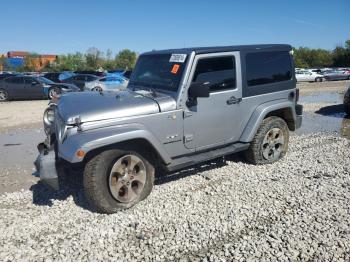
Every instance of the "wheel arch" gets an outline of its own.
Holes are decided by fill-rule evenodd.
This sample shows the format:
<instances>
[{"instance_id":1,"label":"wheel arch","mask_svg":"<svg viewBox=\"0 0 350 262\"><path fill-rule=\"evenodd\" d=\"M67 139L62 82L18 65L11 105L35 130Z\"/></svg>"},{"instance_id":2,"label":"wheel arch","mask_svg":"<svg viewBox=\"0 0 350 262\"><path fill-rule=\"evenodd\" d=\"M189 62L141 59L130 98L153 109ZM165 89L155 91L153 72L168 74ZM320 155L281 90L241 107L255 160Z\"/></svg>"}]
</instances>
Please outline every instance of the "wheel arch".
<instances>
[{"instance_id":1,"label":"wheel arch","mask_svg":"<svg viewBox=\"0 0 350 262\"><path fill-rule=\"evenodd\" d=\"M140 151L146 152L150 154L145 158L150 158L151 160L156 162L156 165L160 164L165 161L156 149L151 142L144 138L134 138L127 140L113 143L113 144L106 145L92 149L92 150L88 151L83 160L83 163L85 163L98 154L108 150L116 149L125 150L125 151L130 150L134 151L138 153L142 153ZM142 148L140 149L142 150L138 150L138 147Z\"/></svg>"},{"instance_id":2,"label":"wheel arch","mask_svg":"<svg viewBox=\"0 0 350 262\"><path fill-rule=\"evenodd\" d=\"M287 123L289 130L294 131L296 128L296 124L295 103L292 101L285 101L277 103L274 101L270 101L272 102L265 103L257 107L250 118L240 138L240 142L251 142L263 120L268 117L272 116L276 116L282 118Z\"/></svg>"},{"instance_id":3,"label":"wheel arch","mask_svg":"<svg viewBox=\"0 0 350 262\"><path fill-rule=\"evenodd\" d=\"M129 125L131 126L116 127L112 127L104 129L100 129L78 132L74 135L68 136L64 142L59 145L59 156L71 163L76 163L85 161L86 158L99 152L110 149L117 149L121 147L126 148L128 144L134 148L139 146L141 148L145 151L155 155L159 161L168 164L172 161L170 157L159 140L154 137L150 132L144 129L139 125ZM78 158L75 153L79 150L85 151L85 156L82 158Z\"/></svg>"}]
</instances>

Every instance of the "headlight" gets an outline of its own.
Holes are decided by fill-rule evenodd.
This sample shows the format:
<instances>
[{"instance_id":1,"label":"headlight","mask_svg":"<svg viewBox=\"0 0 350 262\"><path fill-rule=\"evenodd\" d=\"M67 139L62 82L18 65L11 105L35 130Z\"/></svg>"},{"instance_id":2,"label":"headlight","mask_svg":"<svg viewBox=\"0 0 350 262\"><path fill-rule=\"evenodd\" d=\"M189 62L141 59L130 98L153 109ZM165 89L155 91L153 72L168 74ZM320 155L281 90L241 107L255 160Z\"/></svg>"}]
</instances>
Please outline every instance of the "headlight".
<instances>
[{"instance_id":1,"label":"headlight","mask_svg":"<svg viewBox=\"0 0 350 262\"><path fill-rule=\"evenodd\" d=\"M55 120L55 107L51 106L44 111L43 119L44 125L44 129L47 134L50 133L51 127Z\"/></svg>"}]
</instances>

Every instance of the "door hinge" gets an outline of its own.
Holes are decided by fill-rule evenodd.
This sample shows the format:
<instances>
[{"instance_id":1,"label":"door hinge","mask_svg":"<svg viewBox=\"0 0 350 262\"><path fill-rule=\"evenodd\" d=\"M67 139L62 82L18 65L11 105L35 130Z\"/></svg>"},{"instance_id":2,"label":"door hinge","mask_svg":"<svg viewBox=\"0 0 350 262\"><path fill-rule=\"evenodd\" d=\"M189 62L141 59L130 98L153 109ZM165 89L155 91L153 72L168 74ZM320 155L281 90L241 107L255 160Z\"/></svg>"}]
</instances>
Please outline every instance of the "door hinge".
<instances>
[{"instance_id":1,"label":"door hinge","mask_svg":"<svg viewBox=\"0 0 350 262\"><path fill-rule=\"evenodd\" d=\"M189 111L183 111L183 115L185 119L186 118L189 117L193 115L193 113Z\"/></svg>"}]
</instances>

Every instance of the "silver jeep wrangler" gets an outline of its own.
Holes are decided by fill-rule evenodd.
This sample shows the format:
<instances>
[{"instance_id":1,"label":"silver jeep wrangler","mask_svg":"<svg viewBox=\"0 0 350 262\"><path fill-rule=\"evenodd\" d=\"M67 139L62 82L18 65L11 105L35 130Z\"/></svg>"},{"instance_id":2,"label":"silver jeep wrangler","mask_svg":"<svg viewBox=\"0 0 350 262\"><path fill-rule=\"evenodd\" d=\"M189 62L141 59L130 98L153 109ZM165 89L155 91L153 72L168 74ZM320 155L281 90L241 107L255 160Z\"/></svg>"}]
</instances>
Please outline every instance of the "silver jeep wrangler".
<instances>
[{"instance_id":1,"label":"silver jeep wrangler","mask_svg":"<svg viewBox=\"0 0 350 262\"><path fill-rule=\"evenodd\" d=\"M250 45L237 46L179 49L148 52L140 55L126 90L115 92L100 92L72 93L61 96L56 104L45 110L44 122L47 139L38 146L40 153L36 162L42 180L55 188L59 186L56 168L62 164L74 165L78 163L84 167L83 184L87 200L97 212L112 213L132 206L144 199L150 194L154 183L155 171L169 172L234 153L244 151L247 160L254 164L265 164L272 163L282 158L287 152L289 137L289 130L293 131L301 126L302 116L302 106L297 104L298 99L291 45Z\"/></svg>"}]
</instances>

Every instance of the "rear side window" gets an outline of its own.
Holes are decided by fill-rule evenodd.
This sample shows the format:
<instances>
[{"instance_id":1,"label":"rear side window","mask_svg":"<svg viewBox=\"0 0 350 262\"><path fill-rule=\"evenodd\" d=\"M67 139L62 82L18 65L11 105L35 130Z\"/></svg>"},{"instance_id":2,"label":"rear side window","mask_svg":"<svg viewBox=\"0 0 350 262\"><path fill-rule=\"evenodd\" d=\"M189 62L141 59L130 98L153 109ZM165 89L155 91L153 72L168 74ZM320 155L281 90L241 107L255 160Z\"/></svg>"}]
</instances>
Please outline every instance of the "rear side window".
<instances>
[{"instance_id":1,"label":"rear side window","mask_svg":"<svg viewBox=\"0 0 350 262\"><path fill-rule=\"evenodd\" d=\"M274 52L264 52L248 53L246 56L246 68L247 82L248 86L254 86L261 85L278 82L290 80L292 79L292 64L290 55L288 51L276 51Z\"/></svg>"},{"instance_id":2,"label":"rear side window","mask_svg":"<svg viewBox=\"0 0 350 262\"><path fill-rule=\"evenodd\" d=\"M200 59L197 64L196 70L193 78L193 82L200 82L202 83L207 82L211 82L211 92L233 89L236 87L236 73L235 58L232 56L225 56L223 57L217 57Z\"/></svg>"}]
</instances>

